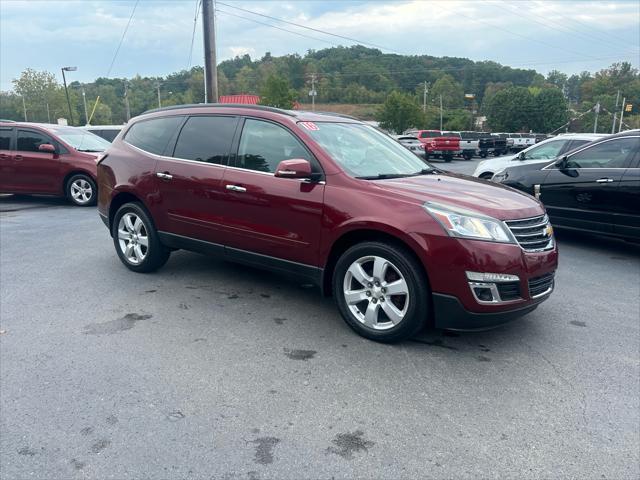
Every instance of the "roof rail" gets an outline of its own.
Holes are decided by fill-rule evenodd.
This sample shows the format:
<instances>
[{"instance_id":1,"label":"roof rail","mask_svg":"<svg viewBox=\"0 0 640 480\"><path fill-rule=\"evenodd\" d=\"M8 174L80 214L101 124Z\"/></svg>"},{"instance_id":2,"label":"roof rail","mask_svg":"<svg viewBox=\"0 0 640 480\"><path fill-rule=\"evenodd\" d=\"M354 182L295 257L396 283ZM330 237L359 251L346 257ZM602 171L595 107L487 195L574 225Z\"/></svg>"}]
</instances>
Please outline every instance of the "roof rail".
<instances>
[{"instance_id":1,"label":"roof rail","mask_svg":"<svg viewBox=\"0 0 640 480\"><path fill-rule=\"evenodd\" d=\"M304 112L321 115L338 117L351 119L360 121L358 118L345 114L333 112L325 111L313 111L305 110Z\"/></svg>"},{"instance_id":2,"label":"roof rail","mask_svg":"<svg viewBox=\"0 0 640 480\"><path fill-rule=\"evenodd\" d=\"M142 113L144 114L188 108L216 108L233 107L254 110L267 111L275 113L278 113L290 116L296 116L289 111L273 107L259 105L227 103L201 103L199 104L190 104L176 105L148 110Z\"/></svg>"}]
</instances>

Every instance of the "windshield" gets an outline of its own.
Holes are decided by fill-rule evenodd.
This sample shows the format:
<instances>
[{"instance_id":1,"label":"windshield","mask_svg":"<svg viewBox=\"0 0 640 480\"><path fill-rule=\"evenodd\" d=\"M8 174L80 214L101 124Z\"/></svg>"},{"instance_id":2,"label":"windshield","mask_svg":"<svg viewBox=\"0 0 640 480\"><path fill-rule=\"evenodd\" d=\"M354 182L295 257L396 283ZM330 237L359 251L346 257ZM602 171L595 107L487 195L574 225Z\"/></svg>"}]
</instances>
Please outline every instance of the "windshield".
<instances>
[{"instance_id":1,"label":"windshield","mask_svg":"<svg viewBox=\"0 0 640 480\"><path fill-rule=\"evenodd\" d=\"M62 129L53 129L53 132L62 140L77 150L85 152L103 152L112 145L109 142L98 136L90 132L84 130L71 128L64 128Z\"/></svg>"},{"instance_id":2,"label":"windshield","mask_svg":"<svg viewBox=\"0 0 640 480\"><path fill-rule=\"evenodd\" d=\"M400 144L388 136L367 125L350 123L317 122L311 127L307 127L308 132L321 147L350 175L354 177L367 179L411 176L435 172L436 170ZM309 125L310 121L303 124Z\"/></svg>"}]
</instances>

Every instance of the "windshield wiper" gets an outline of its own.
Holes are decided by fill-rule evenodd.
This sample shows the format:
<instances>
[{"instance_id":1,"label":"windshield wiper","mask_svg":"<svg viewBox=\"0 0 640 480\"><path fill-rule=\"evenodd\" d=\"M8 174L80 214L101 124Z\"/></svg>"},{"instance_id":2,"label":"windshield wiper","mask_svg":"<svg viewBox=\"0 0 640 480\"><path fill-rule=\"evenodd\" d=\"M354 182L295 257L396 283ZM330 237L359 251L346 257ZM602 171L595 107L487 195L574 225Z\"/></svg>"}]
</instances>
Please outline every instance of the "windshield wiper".
<instances>
[{"instance_id":1,"label":"windshield wiper","mask_svg":"<svg viewBox=\"0 0 640 480\"><path fill-rule=\"evenodd\" d=\"M104 150L86 149L77 149L78 151L85 152L92 152L96 153L103 152Z\"/></svg>"},{"instance_id":2,"label":"windshield wiper","mask_svg":"<svg viewBox=\"0 0 640 480\"><path fill-rule=\"evenodd\" d=\"M359 176L355 178L360 179L369 180L384 179L402 178L407 177L419 175L416 173L404 174L382 173L381 174L370 176Z\"/></svg>"}]
</instances>

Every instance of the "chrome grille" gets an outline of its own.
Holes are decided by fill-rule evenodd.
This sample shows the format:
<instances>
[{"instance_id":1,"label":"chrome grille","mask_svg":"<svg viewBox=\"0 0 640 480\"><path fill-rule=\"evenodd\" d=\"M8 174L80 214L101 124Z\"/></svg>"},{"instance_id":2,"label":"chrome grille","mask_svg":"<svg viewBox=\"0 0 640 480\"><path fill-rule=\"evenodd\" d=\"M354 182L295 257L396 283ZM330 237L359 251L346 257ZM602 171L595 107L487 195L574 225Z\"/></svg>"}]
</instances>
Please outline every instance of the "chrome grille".
<instances>
[{"instance_id":1,"label":"chrome grille","mask_svg":"<svg viewBox=\"0 0 640 480\"><path fill-rule=\"evenodd\" d=\"M504 221L514 236L521 247L526 251L532 252L550 249L553 247L553 236L549 224L549 220L547 215L540 216L523 219Z\"/></svg>"},{"instance_id":2,"label":"chrome grille","mask_svg":"<svg viewBox=\"0 0 640 480\"><path fill-rule=\"evenodd\" d=\"M520 289L520 282L500 282L495 284L500 296L500 301L507 301L516 300L521 298Z\"/></svg>"},{"instance_id":3,"label":"chrome grille","mask_svg":"<svg viewBox=\"0 0 640 480\"><path fill-rule=\"evenodd\" d=\"M550 273L541 276L529 279L528 283L529 293L531 298L535 298L539 296L543 295L547 293L553 288L554 280L554 273Z\"/></svg>"}]
</instances>

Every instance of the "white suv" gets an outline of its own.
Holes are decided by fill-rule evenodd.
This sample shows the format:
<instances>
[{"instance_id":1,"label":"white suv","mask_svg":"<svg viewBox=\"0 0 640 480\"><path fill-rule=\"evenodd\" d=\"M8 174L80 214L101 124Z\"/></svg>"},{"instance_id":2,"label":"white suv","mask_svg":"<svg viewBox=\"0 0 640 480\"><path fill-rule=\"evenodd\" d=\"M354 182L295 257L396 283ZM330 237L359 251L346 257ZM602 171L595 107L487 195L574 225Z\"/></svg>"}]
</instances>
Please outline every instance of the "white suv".
<instances>
[{"instance_id":1,"label":"white suv","mask_svg":"<svg viewBox=\"0 0 640 480\"><path fill-rule=\"evenodd\" d=\"M564 153L574 149L582 145L606 136L602 134L563 134L543 141L527 148L516 154L509 156L504 156L486 160L480 162L473 174L473 176L485 179L491 179L494 174L510 166L514 166L514 162L543 163L553 159Z\"/></svg>"}]
</instances>

